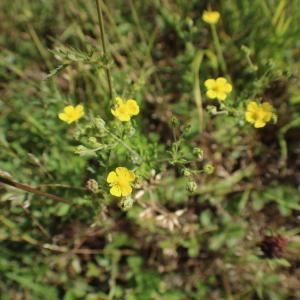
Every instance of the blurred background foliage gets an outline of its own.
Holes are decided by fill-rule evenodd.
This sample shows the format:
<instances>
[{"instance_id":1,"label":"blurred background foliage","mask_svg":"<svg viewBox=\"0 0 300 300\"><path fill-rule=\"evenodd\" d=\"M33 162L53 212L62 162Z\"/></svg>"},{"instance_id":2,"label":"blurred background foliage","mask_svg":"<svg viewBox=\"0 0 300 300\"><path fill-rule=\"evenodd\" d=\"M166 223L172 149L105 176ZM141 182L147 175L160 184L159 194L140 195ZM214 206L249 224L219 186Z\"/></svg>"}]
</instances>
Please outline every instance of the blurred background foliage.
<instances>
[{"instance_id":1,"label":"blurred background foliage","mask_svg":"<svg viewBox=\"0 0 300 300\"><path fill-rule=\"evenodd\" d=\"M114 199L93 195L86 190L86 181L93 179L103 186L108 169L92 157L79 156L73 152L78 143L74 138L78 125L66 127L56 116L68 103L83 103L89 115L111 119L105 74L98 66L102 61L95 1L22 0L16 1L1 0L0 5L0 171L9 173L14 180L28 184L73 201L70 206L0 185L0 298L4 300L19 299L37 300L114 299L138 300L231 299L300 299L300 214L299 192L300 168L300 85L299 81L300 59L300 13L298 0L209 1L189 0L115 0L102 2L114 88L117 94L137 99L142 109L136 123L139 133L134 139L140 151L150 158L162 156L173 142L170 121L175 115L182 127L189 126L181 151L188 154L197 146L204 150L204 160L197 163L199 167L209 161L214 167L214 174L196 176L197 189L191 194L186 188L186 179L176 165L154 162L140 169L140 189L134 197L133 207L127 211L121 210ZM195 84L195 58L200 52L204 57L199 69L200 88L204 91L203 80L221 75L208 25L201 20L202 12L210 6L221 13L218 30L228 70L234 89L228 103L242 111L247 100L266 99L277 109L278 123L259 130L252 128L242 118L205 113L205 130L200 134L194 94ZM212 103L204 100L204 108Z\"/></svg>"}]
</instances>

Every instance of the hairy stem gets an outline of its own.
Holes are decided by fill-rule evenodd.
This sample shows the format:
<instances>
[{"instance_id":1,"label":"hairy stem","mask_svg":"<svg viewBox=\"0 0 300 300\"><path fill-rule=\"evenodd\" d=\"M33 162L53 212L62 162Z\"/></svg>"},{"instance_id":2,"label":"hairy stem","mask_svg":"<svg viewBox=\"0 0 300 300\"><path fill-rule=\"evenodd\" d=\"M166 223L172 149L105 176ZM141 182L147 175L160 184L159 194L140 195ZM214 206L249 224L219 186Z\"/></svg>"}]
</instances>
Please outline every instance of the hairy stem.
<instances>
[{"instance_id":1,"label":"hairy stem","mask_svg":"<svg viewBox=\"0 0 300 300\"><path fill-rule=\"evenodd\" d=\"M215 24L211 24L211 28L212 34L213 39L217 54L221 69L224 74L228 73L227 72L227 69L223 53L220 42L218 34L216 28Z\"/></svg>"},{"instance_id":2,"label":"hairy stem","mask_svg":"<svg viewBox=\"0 0 300 300\"><path fill-rule=\"evenodd\" d=\"M107 57L107 52L106 48L105 35L104 25L102 11L100 3L100 0L95 0L96 2L97 9L98 21L100 32L101 42L103 50L104 56ZM107 67L106 69L105 67L106 74L109 90L110 99L114 98L113 97L113 93L112 84L111 75L109 67Z\"/></svg>"}]
</instances>

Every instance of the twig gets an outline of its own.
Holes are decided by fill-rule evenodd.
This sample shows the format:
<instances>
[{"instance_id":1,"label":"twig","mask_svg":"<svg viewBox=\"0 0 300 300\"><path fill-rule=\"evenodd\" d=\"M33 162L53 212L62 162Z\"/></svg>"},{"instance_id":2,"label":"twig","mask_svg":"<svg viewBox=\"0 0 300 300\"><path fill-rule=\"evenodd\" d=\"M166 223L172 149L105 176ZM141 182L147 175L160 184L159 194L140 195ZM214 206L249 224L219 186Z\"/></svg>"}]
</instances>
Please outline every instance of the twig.
<instances>
[{"instance_id":1,"label":"twig","mask_svg":"<svg viewBox=\"0 0 300 300\"><path fill-rule=\"evenodd\" d=\"M32 193L37 195L46 197L56 201L61 202L68 204L70 204L70 202L65 199L55 195L40 191L35 188L28 185L16 182L11 179L4 176L0 175L0 183L4 183L5 184L16 188L24 191Z\"/></svg>"}]
</instances>

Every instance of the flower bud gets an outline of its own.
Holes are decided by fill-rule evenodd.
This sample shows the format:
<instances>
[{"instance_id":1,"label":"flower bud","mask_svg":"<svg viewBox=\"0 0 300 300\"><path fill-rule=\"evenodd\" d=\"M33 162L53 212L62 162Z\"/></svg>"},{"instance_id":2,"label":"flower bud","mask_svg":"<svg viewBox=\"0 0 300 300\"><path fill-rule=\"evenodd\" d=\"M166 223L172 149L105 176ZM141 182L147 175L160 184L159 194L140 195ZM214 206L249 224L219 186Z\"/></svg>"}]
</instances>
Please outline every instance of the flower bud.
<instances>
[{"instance_id":1,"label":"flower bud","mask_svg":"<svg viewBox=\"0 0 300 300\"><path fill-rule=\"evenodd\" d=\"M204 152L201 148L197 147L193 149L193 154L196 155L199 160L202 160L204 155Z\"/></svg>"},{"instance_id":2,"label":"flower bud","mask_svg":"<svg viewBox=\"0 0 300 300\"><path fill-rule=\"evenodd\" d=\"M190 169L186 168L182 169L181 171L183 175L184 176L188 177L192 175L192 173Z\"/></svg>"},{"instance_id":3,"label":"flower bud","mask_svg":"<svg viewBox=\"0 0 300 300\"><path fill-rule=\"evenodd\" d=\"M212 174L214 171L214 167L211 163L207 163L204 167L203 169L204 173L208 174Z\"/></svg>"},{"instance_id":4,"label":"flower bud","mask_svg":"<svg viewBox=\"0 0 300 300\"><path fill-rule=\"evenodd\" d=\"M194 181L190 181L187 183L187 187L186 187L188 191L192 193L196 191L197 187L197 183Z\"/></svg>"},{"instance_id":5,"label":"flower bud","mask_svg":"<svg viewBox=\"0 0 300 300\"><path fill-rule=\"evenodd\" d=\"M134 200L132 199L134 198L128 197L124 198L122 198L119 203L119 205L121 208L122 209L125 211L129 210L133 205Z\"/></svg>"},{"instance_id":6,"label":"flower bud","mask_svg":"<svg viewBox=\"0 0 300 300\"><path fill-rule=\"evenodd\" d=\"M86 183L86 188L90 191L94 193L97 193L99 190L98 184L96 180L92 179L89 179Z\"/></svg>"},{"instance_id":7,"label":"flower bud","mask_svg":"<svg viewBox=\"0 0 300 300\"><path fill-rule=\"evenodd\" d=\"M180 123L178 119L174 116L172 116L170 121L170 125L173 129L174 128L178 127Z\"/></svg>"}]
</instances>

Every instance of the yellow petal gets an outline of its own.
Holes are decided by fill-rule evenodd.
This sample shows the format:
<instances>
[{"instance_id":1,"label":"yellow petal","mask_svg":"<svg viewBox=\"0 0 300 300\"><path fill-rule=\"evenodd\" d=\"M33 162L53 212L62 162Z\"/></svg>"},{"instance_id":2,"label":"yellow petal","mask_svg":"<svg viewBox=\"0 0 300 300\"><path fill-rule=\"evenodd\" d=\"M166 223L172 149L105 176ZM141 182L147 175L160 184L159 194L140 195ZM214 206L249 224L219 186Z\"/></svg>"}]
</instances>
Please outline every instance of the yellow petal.
<instances>
[{"instance_id":1,"label":"yellow petal","mask_svg":"<svg viewBox=\"0 0 300 300\"><path fill-rule=\"evenodd\" d=\"M223 77L218 77L216 80L217 84L221 85L225 85L227 82L227 80Z\"/></svg>"},{"instance_id":2,"label":"yellow petal","mask_svg":"<svg viewBox=\"0 0 300 300\"><path fill-rule=\"evenodd\" d=\"M232 90L232 85L230 83L226 83L224 86L224 90L226 93L230 93Z\"/></svg>"},{"instance_id":3,"label":"yellow petal","mask_svg":"<svg viewBox=\"0 0 300 300\"><path fill-rule=\"evenodd\" d=\"M129 99L126 103L126 105L128 109L132 115L137 115L139 112L139 107L136 101L132 99Z\"/></svg>"},{"instance_id":4,"label":"yellow petal","mask_svg":"<svg viewBox=\"0 0 300 300\"><path fill-rule=\"evenodd\" d=\"M269 122L272 118L273 114L272 112L265 112L264 119L265 122Z\"/></svg>"},{"instance_id":5,"label":"yellow petal","mask_svg":"<svg viewBox=\"0 0 300 300\"><path fill-rule=\"evenodd\" d=\"M58 115L59 119L65 122L67 122L69 118L68 118L67 114L63 112L64 113L59 113Z\"/></svg>"},{"instance_id":6,"label":"yellow petal","mask_svg":"<svg viewBox=\"0 0 300 300\"><path fill-rule=\"evenodd\" d=\"M116 172L113 171L109 173L107 177L107 182L110 183L114 183L118 180L118 176L117 176Z\"/></svg>"},{"instance_id":7,"label":"yellow petal","mask_svg":"<svg viewBox=\"0 0 300 300\"><path fill-rule=\"evenodd\" d=\"M120 187L122 196L126 196L125 197L130 195L132 192L132 187L129 185L123 185Z\"/></svg>"},{"instance_id":8,"label":"yellow petal","mask_svg":"<svg viewBox=\"0 0 300 300\"><path fill-rule=\"evenodd\" d=\"M82 105L78 105L75 107L75 111L79 113L82 113L84 111L84 107Z\"/></svg>"},{"instance_id":9,"label":"yellow petal","mask_svg":"<svg viewBox=\"0 0 300 300\"><path fill-rule=\"evenodd\" d=\"M124 167L117 167L116 170L117 175L121 177L124 177L128 175L128 169Z\"/></svg>"},{"instance_id":10,"label":"yellow petal","mask_svg":"<svg viewBox=\"0 0 300 300\"><path fill-rule=\"evenodd\" d=\"M130 182L134 181L136 177L134 173L132 171L128 170L128 179Z\"/></svg>"},{"instance_id":11,"label":"yellow petal","mask_svg":"<svg viewBox=\"0 0 300 300\"><path fill-rule=\"evenodd\" d=\"M115 101L118 106L122 105L124 102L122 98L120 97L115 97Z\"/></svg>"},{"instance_id":12,"label":"yellow petal","mask_svg":"<svg viewBox=\"0 0 300 300\"><path fill-rule=\"evenodd\" d=\"M220 13L216 11L204 11L203 16L202 14L202 19L206 22L210 24L215 24L219 21L220 15Z\"/></svg>"},{"instance_id":13,"label":"yellow petal","mask_svg":"<svg viewBox=\"0 0 300 300\"><path fill-rule=\"evenodd\" d=\"M257 103L254 101L250 101L252 102L248 103L247 107L247 111L254 112L259 108Z\"/></svg>"},{"instance_id":14,"label":"yellow petal","mask_svg":"<svg viewBox=\"0 0 300 300\"><path fill-rule=\"evenodd\" d=\"M217 92L216 95L217 99L221 100L221 101L225 100L227 96L226 93L222 92Z\"/></svg>"},{"instance_id":15,"label":"yellow petal","mask_svg":"<svg viewBox=\"0 0 300 300\"><path fill-rule=\"evenodd\" d=\"M65 113L68 114L72 113L74 111L74 107L71 105L69 105L65 107L64 110Z\"/></svg>"},{"instance_id":16,"label":"yellow petal","mask_svg":"<svg viewBox=\"0 0 300 300\"><path fill-rule=\"evenodd\" d=\"M247 111L246 113L245 111L245 118L247 122L254 123L255 121L255 119L253 117L253 112L251 112Z\"/></svg>"},{"instance_id":17,"label":"yellow petal","mask_svg":"<svg viewBox=\"0 0 300 300\"><path fill-rule=\"evenodd\" d=\"M208 89L210 89L214 87L215 85L215 80L213 79L207 79L204 83L205 87Z\"/></svg>"},{"instance_id":18,"label":"yellow petal","mask_svg":"<svg viewBox=\"0 0 300 300\"><path fill-rule=\"evenodd\" d=\"M120 121L125 122L130 121L131 118L130 115L123 113L119 113L117 116L117 117Z\"/></svg>"},{"instance_id":19,"label":"yellow petal","mask_svg":"<svg viewBox=\"0 0 300 300\"><path fill-rule=\"evenodd\" d=\"M119 197L121 197L122 193L120 188L119 185L115 185L110 189L110 193L114 196Z\"/></svg>"},{"instance_id":20,"label":"yellow petal","mask_svg":"<svg viewBox=\"0 0 300 300\"><path fill-rule=\"evenodd\" d=\"M261 128L265 126L267 124L262 120L257 120L254 125L255 128Z\"/></svg>"},{"instance_id":21,"label":"yellow petal","mask_svg":"<svg viewBox=\"0 0 300 300\"><path fill-rule=\"evenodd\" d=\"M112 109L111 108L111 113L115 116L117 117L117 111Z\"/></svg>"},{"instance_id":22,"label":"yellow petal","mask_svg":"<svg viewBox=\"0 0 300 300\"><path fill-rule=\"evenodd\" d=\"M217 94L216 92L212 90L208 90L206 93L207 97L211 99L215 99Z\"/></svg>"},{"instance_id":23,"label":"yellow petal","mask_svg":"<svg viewBox=\"0 0 300 300\"><path fill-rule=\"evenodd\" d=\"M135 180L135 176L133 172L124 167L118 167L117 169L116 167L116 172L119 178L120 178L125 181L130 182L134 181Z\"/></svg>"}]
</instances>

